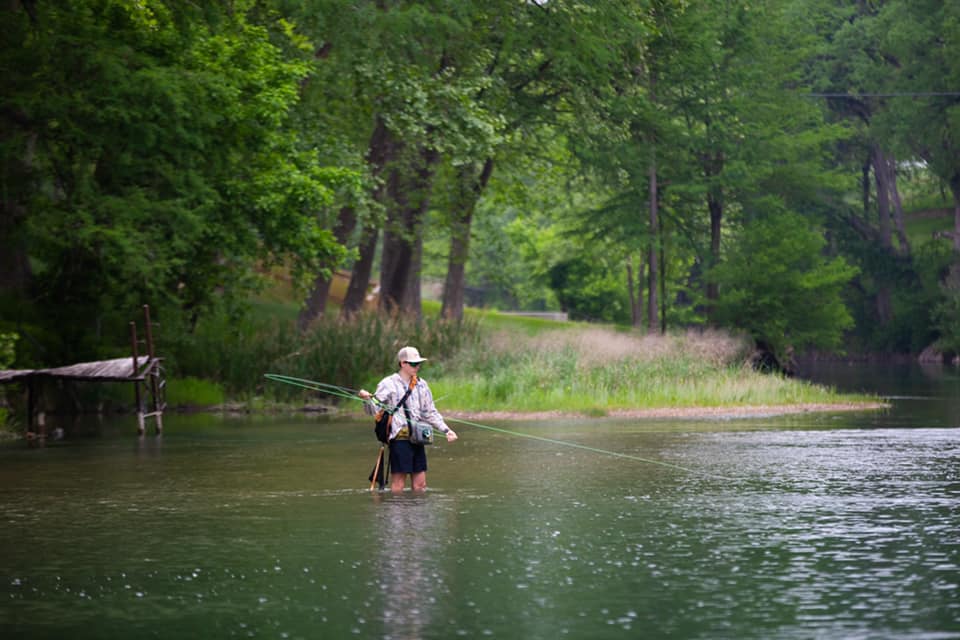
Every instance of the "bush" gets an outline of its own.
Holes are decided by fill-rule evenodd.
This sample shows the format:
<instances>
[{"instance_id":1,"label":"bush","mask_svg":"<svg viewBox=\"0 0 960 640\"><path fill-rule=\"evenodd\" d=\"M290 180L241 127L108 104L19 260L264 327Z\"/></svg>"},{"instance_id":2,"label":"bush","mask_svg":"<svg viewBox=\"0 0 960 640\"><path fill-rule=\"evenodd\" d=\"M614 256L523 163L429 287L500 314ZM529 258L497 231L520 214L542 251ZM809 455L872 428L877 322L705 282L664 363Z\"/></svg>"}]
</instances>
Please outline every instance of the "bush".
<instances>
[{"instance_id":1,"label":"bush","mask_svg":"<svg viewBox=\"0 0 960 640\"><path fill-rule=\"evenodd\" d=\"M193 377L187 377L178 379L168 379L166 387L166 399L168 407L172 408L181 407L210 407L224 404L225 398L222 386L214 382Z\"/></svg>"},{"instance_id":2,"label":"bush","mask_svg":"<svg viewBox=\"0 0 960 640\"><path fill-rule=\"evenodd\" d=\"M275 383L264 378L265 373L275 373L354 388L371 385L396 368L395 353L405 345L415 345L430 358L431 365L452 357L464 346L478 340L478 322L469 318L460 323L430 317L422 321L408 320L400 316L385 317L374 313L362 313L347 321L331 318L322 318L308 332L300 334L292 321L258 320L251 318L230 318L226 314L201 321L193 334L175 337L170 347L169 370L178 377L196 377L221 383L228 394L235 396L265 395L278 400L290 400L305 393L302 389Z\"/></svg>"},{"instance_id":3,"label":"bush","mask_svg":"<svg viewBox=\"0 0 960 640\"><path fill-rule=\"evenodd\" d=\"M17 333L0 333L0 369L6 369L14 363L16 355L16 343L19 337Z\"/></svg>"},{"instance_id":4,"label":"bush","mask_svg":"<svg viewBox=\"0 0 960 640\"><path fill-rule=\"evenodd\" d=\"M839 348L844 331L853 325L853 320L841 297L841 291L858 271L840 258L830 258L824 255L825 240L820 233L810 229L809 221L797 214L784 212L750 222L743 230L723 262L713 270L711 277L720 285L721 295L716 307L717 318L724 326L741 328L747 331L758 341L770 346L779 361L784 362L790 349L816 348L829 350Z\"/></svg>"},{"instance_id":5,"label":"bush","mask_svg":"<svg viewBox=\"0 0 960 640\"><path fill-rule=\"evenodd\" d=\"M691 332L652 336L583 326L531 336L497 331L480 347L463 351L460 358L429 378L435 395L444 399L441 410L569 411L600 416L611 410L662 407L706 407L751 404L781 404L830 401L833 397L827 389L794 380L757 373L745 364L752 347L748 339L715 331Z\"/></svg>"},{"instance_id":6,"label":"bush","mask_svg":"<svg viewBox=\"0 0 960 640\"><path fill-rule=\"evenodd\" d=\"M934 313L936 325L940 333L939 344L942 351L960 355L960 265L953 265L941 286L944 298L935 306Z\"/></svg>"},{"instance_id":7,"label":"bush","mask_svg":"<svg viewBox=\"0 0 960 640\"><path fill-rule=\"evenodd\" d=\"M17 333L0 333L0 370L5 369L12 365L15 360L16 354L16 343L19 337ZM9 412L6 408L0 407L0 429L7 429L10 425L10 416Z\"/></svg>"}]
</instances>

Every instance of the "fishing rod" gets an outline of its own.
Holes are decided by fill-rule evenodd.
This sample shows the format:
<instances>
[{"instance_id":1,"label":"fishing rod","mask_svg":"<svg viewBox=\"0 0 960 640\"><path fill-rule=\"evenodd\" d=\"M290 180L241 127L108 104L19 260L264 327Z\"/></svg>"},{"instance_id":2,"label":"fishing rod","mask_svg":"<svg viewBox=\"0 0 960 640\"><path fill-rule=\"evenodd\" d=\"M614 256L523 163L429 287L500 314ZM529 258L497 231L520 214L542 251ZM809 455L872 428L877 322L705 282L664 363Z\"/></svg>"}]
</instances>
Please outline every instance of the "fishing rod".
<instances>
[{"instance_id":1,"label":"fishing rod","mask_svg":"<svg viewBox=\"0 0 960 640\"><path fill-rule=\"evenodd\" d=\"M310 390L322 392L337 397L364 402L368 402L357 395L358 390L340 386L285 375L268 373L264 376L271 380L288 384ZM392 415L396 413L396 407L391 407L385 404L374 396L371 396L370 400L378 409L382 409ZM419 415L416 419L420 421Z\"/></svg>"},{"instance_id":2,"label":"fishing rod","mask_svg":"<svg viewBox=\"0 0 960 640\"><path fill-rule=\"evenodd\" d=\"M445 421L458 423L503 434L554 444L635 461L725 480L735 479L667 462L557 439L545 437L483 424L465 419L446 417ZM339 397L366 402L356 395L356 390L334 385L284 375L267 373L265 377L274 381L289 384ZM380 408L391 413L395 411L372 396L371 401ZM419 421L420 415L414 418Z\"/></svg>"},{"instance_id":3,"label":"fishing rod","mask_svg":"<svg viewBox=\"0 0 960 640\"><path fill-rule=\"evenodd\" d=\"M322 392L337 397L365 402L367 401L357 395L358 391L354 389L280 374L266 373L265 377L273 381L288 384L310 390ZM373 490L378 481L382 490L385 483L385 471L389 464L384 455L384 443L381 444L374 468L369 478L371 482L370 490ZM395 409L388 406L375 397L371 396L370 400L375 406L391 415L395 414Z\"/></svg>"},{"instance_id":4,"label":"fishing rod","mask_svg":"<svg viewBox=\"0 0 960 640\"><path fill-rule=\"evenodd\" d=\"M358 390L340 386L290 376L268 373L263 376L270 380L328 394L333 396L363 402L367 401L357 396ZM373 396L369 399L375 406L386 411L391 414L395 413L394 408L389 407Z\"/></svg>"},{"instance_id":5,"label":"fishing rod","mask_svg":"<svg viewBox=\"0 0 960 640\"><path fill-rule=\"evenodd\" d=\"M474 427L505 434L583 450L665 467L724 480L733 480L733 478L723 476L666 462L620 452L593 447L568 441L551 438L495 427L457 418L445 417L446 421L456 422Z\"/></svg>"},{"instance_id":6,"label":"fishing rod","mask_svg":"<svg viewBox=\"0 0 960 640\"><path fill-rule=\"evenodd\" d=\"M349 388L295 377L278 374L268 373L263 376L271 380L288 384L311 390L319 391L340 397L358 399L356 395L357 391Z\"/></svg>"}]
</instances>

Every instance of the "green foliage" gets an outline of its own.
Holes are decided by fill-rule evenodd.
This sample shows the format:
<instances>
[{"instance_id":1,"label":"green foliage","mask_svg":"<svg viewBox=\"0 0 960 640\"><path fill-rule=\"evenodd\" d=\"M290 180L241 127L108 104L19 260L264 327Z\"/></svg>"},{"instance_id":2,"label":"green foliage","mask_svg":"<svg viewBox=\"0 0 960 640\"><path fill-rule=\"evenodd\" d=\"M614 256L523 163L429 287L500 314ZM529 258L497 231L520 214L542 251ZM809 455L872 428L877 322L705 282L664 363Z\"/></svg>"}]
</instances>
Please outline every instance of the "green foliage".
<instances>
[{"instance_id":1,"label":"green foliage","mask_svg":"<svg viewBox=\"0 0 960 640\"><path fill-rule=\"evenodd\" d=\"M442 374L430 379L435 396L443 398L441 410L569 411L601 416L620 409L675 407L716 407L746 405L771 405L837 401L837 396L827 388L781 377L760 374L744 364L750 346L746 341L717 332L643 336L629 332L618 332L580 325L564 330L547 330L519 339L512 333L494 331L474 348L465 350L460 358L445 365Z\"/></svg>"},{"instance_id":2,"label":"green foliage","mask_svg":"<svg viewBox=\"0 0 960 640\"><path fill-rule=\"evenodd\" d=\"M857 271L842 258L830 258L823 255L825 242L822 236L810 227L810 221L794 213L777 213L748 223L738 234L723 263L713 270L712 276L720 286L722 294L717 306L717 315L726 326L743 328L757 340L769 345L778 357L785 357L790 349L818 348L839 349L844 331L852 326L852 318L841 297L841 292Z\"/></svg>"},{"instance_id":3,"label":"green foliage","mask_svg":"<svg viewBox=\"0 0 960 640\"><path fill-rule=\"evenodd\" d=\"M150 302L183 371L221 381L229 391L256 389L262 370L305 348L285 323L254 325L241 309L272 268L282 266L294 296L314 277L354 260L362 229L381 228L400 200L431 203L430 216L407 231L425 238L423 273L444 278L451 225L474 214L466 283L487 306L532 309L566 308L573 317L624 323L630 319L625 262L658 251L664 316L670 325L704 323L706 307L697 307L709 267L721 287L717 319L779 346L836 348L849 319L836 300L853 263L861 275L845 292L858 322L857 336L872 348L917 350L933 339L953 340L953 288L940 285L954 254L929 260L920 246L949 223L908 225L913 255L898 255L877 232L876 192L861 170L874 146L895 154L907 212L919 201L950 207L960 195L955 134L960 113L951 95L878 96L874 93L949 93L958 85L958 8L941 0L840 3L829 0L593 2L309 0L248 0L227 3L79 0L67 3L7 3L1 11L0 64L6 73L0 129L0 316L23 335L17 361L31 367L126 352L127 324L142 302ZM804 223L767 212L779 206L817 216L830 231L831 250L846 260L826 260ZM387 123L390 141L382 163L371 157L375 122ZM338 243L334 222L341 210L354 213L359 225ZM879 293L889 291L894 318L881 325L874 310ZM380 369L370 353L361 367L328 372L362 378ZM392 329L358 326L379 353ZM651 169L658 177L659 226L650 222ZM489 159L496 170L484 191L474 175ZM311 334L312 354L340 348ZM811 91L846 93L846 97L814 98ZM324 328L338 340L347 340L339 328Z\"/></svg>"},{"instance_id":4,"label":"green foliage","mask_svg":"<svg viewBox=\"0 0 960 640\"><path fill-rule=\"evenodd\" d=\"M5 369L11 366L16 361L16 344L19 338L18 333L8 332L0 332L0 369Z\"/></svg>"},{"instance_id":5,"label":"green foliage","mask_svg":"<svg viewBox=\"0 0 960 640\"><path fill-rule=\"evenodd\" d=\"M251 2L232 8L153 1L134 5L103 0L82 0L61 5L38 3L34 22L16 10L0 51L0 61L12 74L7 104L18 116L8 121L2 137L7 207L24 211L10 236L21 241L4 250L27 250L32 270L29 297L42 312L41 323L58 328L61 341L54 358L89 357L90 343L106 321L122 326L124 320L109 318L116 310L125 317L145 300L195 316L223 297L245 297L256 284L255 261L290 254L293 271L310 273L342 257L342 249L320 225L315 212L332 201L332 188L350 174L320 165L316 157L301 149L289 116L310 63L282 31L258 24Z\"/></svg>"},{"instance_id":6,"label":"green foliage","mask_svg":"<svg viewBox=\"0 0 960 640\"><path fill-rule=\"evenodd\" d=\"M940 0L917 0L913 2L885 2L876 15L862 20L876 53L870 61L870 78L875 81L874 86L891 92L928 94L926 98L918 101L907 97L892 101L878 112L874 125L878 134L888 136L902 148L922 157L934 173L951 185L955 198L960 196L960 166L957 162L958 142L955 133L960 122L960 107L947 96L933 96L929 94L955 91L960 81L960 46L956 37L960 30L960 7L957 3Z\"/></svg>"},{"instance_id":7,"label":"green foliage","mask_svg":"<svg viewBox=\"0 0 960 640\"><path fill-rule=\"evenodd\" d=\"M956 145L957 108L949 94L960 79L955 43L960 21L957 4L936 0L913 2L894 0L872 3L837 3L824 0L799 0L787 3L799 31L806 32L809 51L804 75L814 90L831 94L823 103L835 120L844 122L854 135L830 154L852 180L878 151L897 160L896 177L905 212L942 207L951 209L960 196L960 173ZM836 217L837 249L861 269L856 287L848 291L857 325L851 337L864 349L883 351L919 351L937 338L938 329L930 311L946 301L945 293L927 283L922 246L931 242L931 232L951 229L952 215L939 222L931 218L904 221L913 255L907 255L900 243L892 243L879 214L877 187L867 182L858 191L851 183L846 194L837 194L829 213ZM875 175L860 175L861 180L876 179Z\"/></svg>"},{"instance_id":8,"label":"green foliage","mask_svg":"<svg viewBox=\"0 0 960 640\"><path fill-rule=\"evenodd\" d=\"M855 281L855 286L849 287L844 294L855 321L855 327L848 333L846 341L850 349L858 351L908 353L918 353L938 340L939 332L932 312L945 298L942 282L956 256L946 240L932 238L932 234L920 232L931 220L923 218L916 221L907 220L907 232L911 239L911 255L897 255L889 249L840 227L833 237L839 250L860 272ZM891 318L882 323L878 317L877 302L878 291L885 286L890 290Z\"/></svg>"},{"instance_id":9,"label":"green foliage","mask_svg":"<svg viewBox=\"0 0 960 640\"><path fill-rule=\"evenodd\" d=\"M933 310L933 314L936 326L940 333L938 344L941 351L951 353L955 356L960 355L960 266L953 265L942 283L943 297Z\"/></svg>"},{"instance_id":10,"label":"green foliage","mask_svg":"<svg viewBox=\"0 0 960 640\"><path fill-rule=\"evenodd\" d=\"M574 322L558 320L534 316L515 315L511 313L505 313L476 309L467 309L465 315L476 320L479 324L484 333L502 333L507 332L517 335L523 334L534 335L548 331L562 331L577 328L583 328L583 324Z\"/></svg>"},{"instance_id":11,"label":"green foliage","mask_svg":"<svg viewBox=\"0 0 960 640\"><path fill-rule=\"evenodd\" d=\"M619 260L612 264L604 256L575 256L554 264L549 273L551 287L559 300L562 309L567 310L572 320L589 320L610 323L630 324L631 318L629 302L622 278L623 265Z\"/></svg>"},{"instance_id":12,"label":"green foliage","mask_svg":"<svg viewBox=\"0 0 960 640\"><path fill-rule=\"evenodd\" d=\"M953 212L944 207L941 214L925 215L918 216L907 219L906 230L911 247L918 247L929 243L935 233L950 232L953 226L952 213Z\"/></svg>"},{"instance_id":13,"label":"green foliage","mask_svg":"<svg viewBox=\"0 0 960 640\"><path fill-rule=\"evenodd\" d=\"M225 400L225 395L221 386L213 381L189 377L168 379L166 389L166 400L169 408L189 408L212 407L223 405Z\"/></svg>"},{"instance_id":14,"label":"green foliage","mask_svg":"<svg viewBox=\"0 0 960 640\"><path fill-rule=\"evenodd\" d=\"M193 334L174 335L169 350L168 366L176 378L195 377L219 383L232 397L264 395L282 400L305 396L302 390L272 383L262 377L266 372L323 381L352 388L373 384L396 367L395 354L402 347L409 344L415 345L430 358L430 367L440 366L446 359L454 358L461 348L477 339L477 321L468 319L461 323L446 322L433 315L419 323L399 317L382 317L375 314L360 314L347 323L328 318L317 322L308 333L300 335L290 321L256 320L247 315L223 313L203 318Z\"/></svg>"},{"instance_id":15,"label":"green foliage","mask_svg":"<svg viewBox=\"0 0 960 640\"><path fill-rule=\"evenodd\" d=\"M563 238L558 223L567 215L573 215L567 186L576 176L560 139L547 139L538 148L541 157L533 158L516 157L505 158L500 171L494 174L491 187L477 206L477 216L472 228L471 258L466 268L471 285L483 294L477 305L504 309L537 310L554 309L559 306L555 292L551 289L549 271L562 254L568 253L570 243Z\"/></svg>"},{"instance_id":16,"label":"green foliage","mask_svg":"<svg viewBox=\"0 0 960 640\"><path fill-rule=\"evenodd\" d=\"M18 333L8 332L0 332L0 370L6 369L12 365L16 358L16 343L19 337ZM8 425L8 410L5 408L0 408L0 429Z\"/></svg>"},{"instance_id":17,"label":"green foliage","mask_svg":"<svg viewBox=\"0 0 960 640\"><path fill-rule=\"evenodd\" d=\"M350 323L324 319L308 334L300 337L293 329L293 321L275 322L245 314L204 318L193 335L174 340L166 361L168 371L167 400L172 408L209 407L238 402L254 410L292 404L335 404L341 400L265 379L262 374L271 372L355 388L370 388L395 368L395 352L402 346L415 343L430 359L423 371L443 409L540 411L559 410L604 415L611 410L671 406L718 406L836 401L830 390L774 376L761 376L743 366L750 346L744 339L717 332L694 332L653 337L571 322L556 322L477 311L470 312L462 324L438 320L438 305L428 305L431 311L423 323L363 313ZM129 401L126 385L87 385L98 401L120 405ZM347 410L356 411L358 407L348 402Z\"/></svg>"}]
</instances>

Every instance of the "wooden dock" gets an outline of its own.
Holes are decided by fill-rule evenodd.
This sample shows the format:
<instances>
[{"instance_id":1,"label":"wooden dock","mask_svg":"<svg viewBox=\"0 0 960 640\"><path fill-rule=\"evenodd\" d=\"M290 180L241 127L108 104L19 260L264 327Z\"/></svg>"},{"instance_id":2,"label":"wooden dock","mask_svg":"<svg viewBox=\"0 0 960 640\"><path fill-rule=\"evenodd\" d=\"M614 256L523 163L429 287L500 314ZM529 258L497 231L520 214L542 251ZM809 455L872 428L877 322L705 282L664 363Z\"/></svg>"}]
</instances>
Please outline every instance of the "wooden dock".
<instances>
[{"instance_id":1,"label":"wooden dock","mask_svg":"<svg viewBox=\"0 0 960 640\"><path fill-rule=\"evenodd\" d=\"M42 438L46 436L45 414L42 408L37 408L36 399L40 389L45 383L60 380L130 383L134 386L136 407L138 419L138 433L144 434L146 418L154 417L158 435L162 430L162 413L166 407L165 392L165 381L161 358L157 357L154 353L149 307L144 305L147 355L139 355L136 324L131 321L131 357L80 363L53 368L9 370L0 370L0 384L22 383L27 389L27 432Z\"/></svg>"},{"instance_id":2,"label":"wooden dock","mask_svg":"<svg viewBox=\"0 0 960 640\"><path fill-rule=\"evenodd\" d=\"M135 365L132 358L122 358L100 361L81 363L61 367L44 369L8 370L0 371L0 383L20 381L36 377L43 377L90 381L107 381L128 382L145 379L145 369L150 360L148 356L139 356Z\"/></svg>"}]
</instances>

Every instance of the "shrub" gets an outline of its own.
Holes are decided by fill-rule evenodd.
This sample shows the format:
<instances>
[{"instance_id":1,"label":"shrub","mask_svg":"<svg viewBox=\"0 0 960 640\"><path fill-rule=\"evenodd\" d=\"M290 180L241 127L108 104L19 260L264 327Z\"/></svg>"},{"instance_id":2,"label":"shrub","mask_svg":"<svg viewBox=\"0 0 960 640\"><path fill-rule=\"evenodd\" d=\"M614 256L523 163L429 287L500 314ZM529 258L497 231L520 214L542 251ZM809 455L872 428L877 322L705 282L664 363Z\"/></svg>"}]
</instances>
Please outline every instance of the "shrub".
<instances>
[{"instance_id":1,"label":"shrub","mask_svg":"<svg viewBox=\"0 0 960 640\"><path fill-rule=\"evenodd\" d=\"M171 345L168 366L173 374L180 377L197 377L220 383L228 394L241 396L264 395L280 400L292 399L305 393L302 389L270 382L264 378L264 373L275 373L354 388L374 384L385 374L395 369L394 355L403 345L415 345L436 364L452 357L462 346L477 340L478 324L476 320L467 319L459 323L432 317L419 321L393 316L386 317L373 313L361 313L346 322L336 318L321 318L303 335L296 330L293 321L257 320L252 318L232 319L224 315L204 320L191 335L182 336Z\"/></svg>"}]
</instances>

